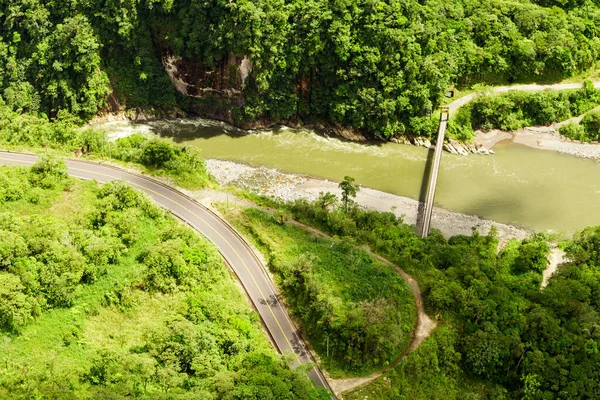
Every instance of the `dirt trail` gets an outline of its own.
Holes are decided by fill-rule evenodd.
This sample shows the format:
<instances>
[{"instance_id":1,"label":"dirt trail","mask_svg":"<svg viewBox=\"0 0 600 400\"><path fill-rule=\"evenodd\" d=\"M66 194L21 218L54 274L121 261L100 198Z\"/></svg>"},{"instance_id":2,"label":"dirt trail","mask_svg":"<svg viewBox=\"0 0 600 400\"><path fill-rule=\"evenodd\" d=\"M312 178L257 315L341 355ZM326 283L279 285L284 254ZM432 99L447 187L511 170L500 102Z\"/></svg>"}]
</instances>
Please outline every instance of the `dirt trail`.
<instances>
[{"instance_id":1,"label":"dirt trail","mask_svg":"<svg viewBox=\"0 0 600 400\"><path fill-rule=\"evenodd\" d=\"M559 130L561 126L566 125L571 123L575 123L577 124L581 122L585 115L585 112L584 114L574 117L571 118L564 121L558 122L553 124L552 127L557 130ZM587 112L595 112L600 111L600 106L598 106Z\"/></svg>"},{"instance_id":2,"label":"dirt trail","mask_svg":"<svg viewBox=\"0 0 600 400\"><path fill-rule=\"evenodd\" d=\"M393 267L398 274L407 282L415 299L417 310L417 326L414 332L412 341L406 351L388 366L379 371L368 376L362 377L342 379L334 379L327 377L328 383L336 395L355 389L368 383L378 378L393 368L411 351L415 349L428 337L436 327L436 323L426 313L424 309L422 294L417 281L391 261L375 253L368 248L363 246L361 249L380 261ZM287 222L298 227L307 230L317 236L333 239L331 236L317 229L294 220L288 220Z\"/></svg>"},{"instance_id":3,"label":"dirt trail","mask_svg":"<svg viewBox=\"0 0 600 400\"><path fill-rule=\"evenodd\" d=\"M486 89L493 93L505 93L511 91L522 91L533 92L542 91L550 89L555 90L570 90L582 88L582 83L559 83L557 84L544 85L536 84L530 84L494 87ZM470 93L454 101L448 105L451 116L454 115L458 109L468 103L476 97L478 93ZM600 88L600 82L593 82L595 88Z\"/></svg>"},{"instance_id":4,"label":"dirt trail","mask_svg":"<svg viewBox=\"0 0 600 400\"><path fill-rule=\"evenodd\" d=\"M541 285L541 289L547 286L551 277L557 270L560 265L565 262L565 252L553 245L550 254L549 263L547 267L543 272L543 280Z\"/></svg>"}]
</instances>

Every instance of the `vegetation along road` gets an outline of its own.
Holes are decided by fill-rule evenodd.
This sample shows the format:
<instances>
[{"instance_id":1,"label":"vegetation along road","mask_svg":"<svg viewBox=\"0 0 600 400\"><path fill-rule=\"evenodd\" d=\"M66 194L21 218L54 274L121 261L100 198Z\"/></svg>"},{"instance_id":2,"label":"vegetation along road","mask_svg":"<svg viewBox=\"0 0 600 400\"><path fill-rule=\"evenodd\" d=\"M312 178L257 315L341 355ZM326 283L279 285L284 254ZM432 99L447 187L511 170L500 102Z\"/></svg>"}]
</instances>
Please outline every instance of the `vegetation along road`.
<instances>
[{"instance_id":1,"label":"vegetation along road","mask_svg":"<svg viewBox=\"0 0 600 400\"><path fill-rule=\"evenodd\" d=\"M547 90L571 90L580 89L583 85L580 83L557 83L555 84L550 84L546 85L534 84L499 86L489 88L489 91L493 93L506 93L510 91L514 91L537 92ZM467 104L477 96L477 91L466 95L457 99L448 105L449 113L452 116L461 107ZM593 82L594 88L600 88L600 82Z\"/></svg>"},{"instance_id":2,"label":"vegetation along road","mask_svg":"<svg viewBox=\"0 0 600 400\"><path fill-rule=\"evenodd\" d=\"M100 182L123 180L145 193L160 205L187 223L196 230L204 235L216 245L224 259L236 273L260 315L273 341L281 353L292 352L296 355L297 363L303 364L313 362L312 356L303 342L282 303L278 300L276 291L263 267L245 241L225 222L206 208L192 200L180 192L156 181L112 167L82 161L66 160L69 174L80 179L94 179ZM0 164L17 165L32 165L38 158L33 155L0 152ZM320 370L315 366L310 373L310 377L316 385L329 388Z\"/></svg>"}]
</instances>

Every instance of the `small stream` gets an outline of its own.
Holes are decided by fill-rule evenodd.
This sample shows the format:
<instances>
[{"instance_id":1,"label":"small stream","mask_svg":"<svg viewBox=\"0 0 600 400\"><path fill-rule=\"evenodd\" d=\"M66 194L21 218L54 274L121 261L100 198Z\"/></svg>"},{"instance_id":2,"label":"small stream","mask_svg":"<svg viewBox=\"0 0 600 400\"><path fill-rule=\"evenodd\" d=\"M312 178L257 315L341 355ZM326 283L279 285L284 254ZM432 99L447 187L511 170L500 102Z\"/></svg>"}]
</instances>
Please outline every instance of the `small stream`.
<instances>
[{"instance_id":1,"label":"small stream","mask_svg":"<svg viewBox=\"0 0 600 400\"><path fill-rule=\"evenodd\" d=\"M600 224L600 163L550 151L538 150L510 143L500 143L495 148L496 156L460 156L443 153L435 204L450 210L535 230L569 235L588 225ZM282 171L340 180L346 175L354 177L361 184L375 189L417 199L420 195L428 150L420 147L381 142L357 143L321 136L310 130L285 128L252 132L242 131L223 123L199 119L195 120L159 121L137 124L121 122L103 125L111 136L122 136L135 131L168 138L178 143L200 148L203 157L229 160L276 168Z\"/></svg>"}]
</instances>

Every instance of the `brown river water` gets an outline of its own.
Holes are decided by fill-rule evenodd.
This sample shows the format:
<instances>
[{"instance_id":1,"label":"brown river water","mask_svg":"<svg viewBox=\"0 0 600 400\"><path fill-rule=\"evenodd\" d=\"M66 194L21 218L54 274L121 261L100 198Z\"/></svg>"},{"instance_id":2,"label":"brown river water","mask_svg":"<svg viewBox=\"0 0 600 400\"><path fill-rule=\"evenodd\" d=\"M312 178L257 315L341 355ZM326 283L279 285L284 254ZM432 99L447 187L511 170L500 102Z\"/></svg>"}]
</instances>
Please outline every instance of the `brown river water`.
<instances>
[{"instance_id":1,"label":"brown river water","mask_svg":"<svg viewBox=\"0 0 600 400\"><path fill-rule=\"evenodd\" d=\"M481 217L534 230L570 235L588 225L600 224L600 163L550 151L538 150L510 143L500 143L495 148L496 154L491 156L443 154L436 196L436 204L449 210ZM200 119L194 120L160 121L137 124L126 122L111 123L103 125L112 138L136 132L162 136L181 144L200 148L203 157L235 161L274 168L282 171L338 180L347 175L354 177L360 184L375 189L417 199L421 195L428 150L422 147L380 142L363 143L349 142L320 135L310 130L285 128L252 132L242 131L222 123Z\"/></svg>"}]
</instances>

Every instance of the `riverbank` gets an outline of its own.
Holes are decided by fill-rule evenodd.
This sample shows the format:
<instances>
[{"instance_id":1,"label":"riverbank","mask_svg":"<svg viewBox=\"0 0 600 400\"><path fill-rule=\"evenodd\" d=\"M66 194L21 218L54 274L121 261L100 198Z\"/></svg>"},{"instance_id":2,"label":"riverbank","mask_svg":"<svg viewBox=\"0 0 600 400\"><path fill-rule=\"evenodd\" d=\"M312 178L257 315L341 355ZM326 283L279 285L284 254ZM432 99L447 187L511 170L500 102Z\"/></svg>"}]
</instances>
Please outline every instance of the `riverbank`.
<instances>
[{"instance_id":1,"label":"riverbank","mask_svg":"<svg viewBox=\"0 0 600 400\"><path fill-rule=\"evenodd\" d=\"M474 140L474 144L484 146L491 149L497 144L503 141L508 141L541 150L549 150L582 158L593 159L600 162L600 143L584 143L569 139L561 135L555 127L528 127L511 132L496 130L485 132L478 131Z\"/></svg>"},{"instance_id":2,"label":"riverbank","mask_svg":"<svg viewBox=\"0 0 600 400\"><path fill-rule=\"evenodd\" d=\"M321 192L331 192L340 197L338 182L299 175L282 173L274 169L263 167L255 167L235 162L210 159L206 162L208 172L214 176L218 183L224 186L230 185L246 189L259 194L287 201L293 201L297 199L315 200ZM457 213L449 211L436 207L433 212L431 226L440 230L445 237L456 235L470 235L474 227L480 234L487 234L492 226L496 226L501 242L505 242L513 238L522 239L528 236L531 232L523 228L482 219L476 216ZM366 208L386 212L392 212L398 216L402 216L405 222L412 225L416 224L419 201L410 198L399 196L368 188L362 187L356 197L357 203Z\"/></svg>"}]
</instances>

